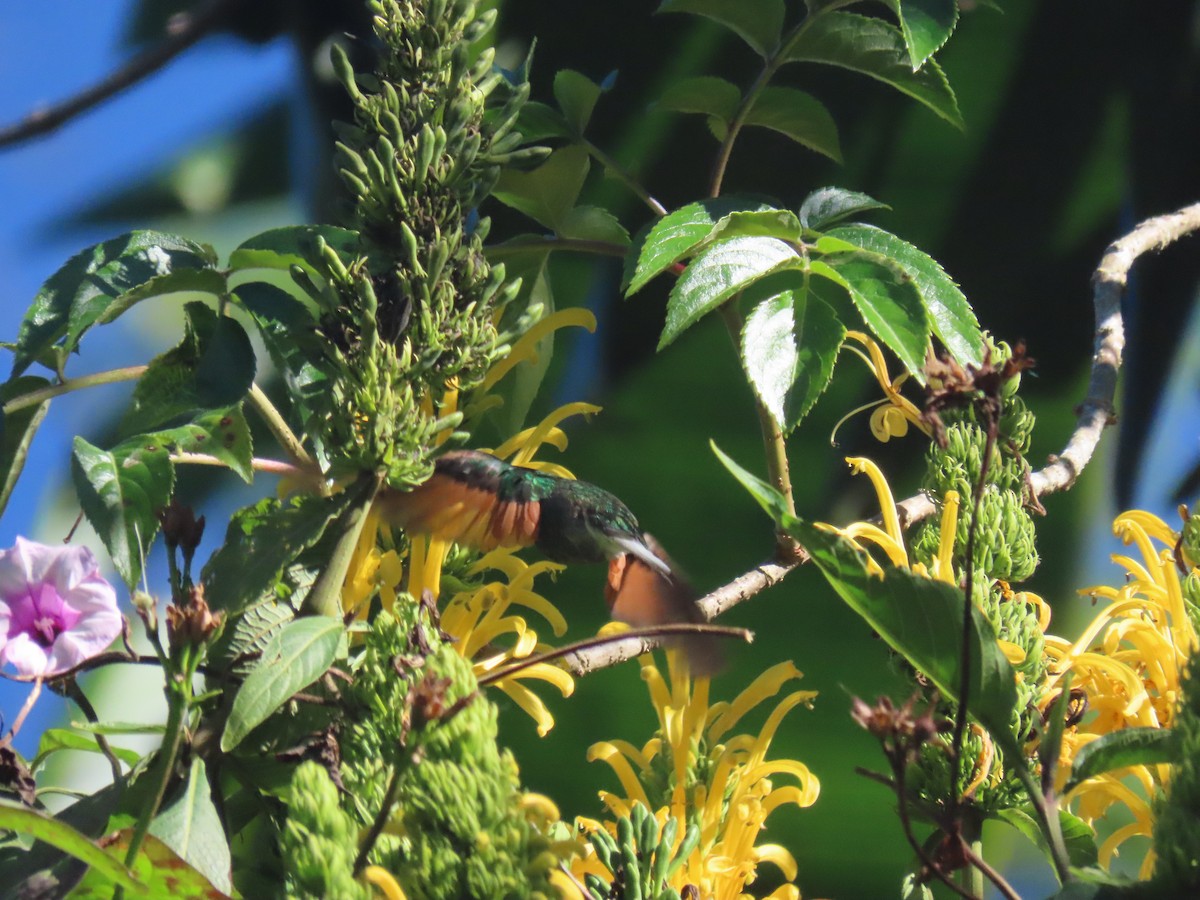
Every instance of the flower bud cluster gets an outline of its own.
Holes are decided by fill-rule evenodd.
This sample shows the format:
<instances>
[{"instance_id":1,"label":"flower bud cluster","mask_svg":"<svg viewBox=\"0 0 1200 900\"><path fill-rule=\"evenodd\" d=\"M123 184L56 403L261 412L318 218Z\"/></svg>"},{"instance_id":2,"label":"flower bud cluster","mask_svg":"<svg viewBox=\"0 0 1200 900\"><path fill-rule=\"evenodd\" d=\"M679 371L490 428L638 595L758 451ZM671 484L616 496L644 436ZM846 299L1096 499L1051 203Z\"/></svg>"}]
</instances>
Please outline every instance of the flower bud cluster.
<instances>
[{"instance_id":1,"label":"flower bud cluster","mask_svg":"<svg viewBox=\"0 0 1200 900\"><path fill-rule=\"evenodd\" d=\"M592 831L588 837L598 860L611 874L611 881L590 873L584 877L590 894L599 900L616 900L620 898L645 898L649 900L681 900L681 892L668 885L668 881L700 844L701 830L697 823L692 823L677 846L679 820L669 815L661 827L655 818L640 801L633 805L629 815L616 818L615 837L602 827ZM699 888L687 886L682 893L689 893L689 889L699 896Z\"/></svg>"},{"instance_id":2,"label":"flower bud cluster","mask_svg":"<svg viewBox=\"0 0 1200 900\"><path fill-rule=\"evenodd\" d=\"M1154 847L1157 857L1155 872L1158 885L1162 890L1161 896L1200 896L1200 772L1200 674L1194 664L1187 669L1180 687L1180 703L1173 724L1175 763L1165 795L1155 808Z\"/></svg>"},{"instance_id":3,"label":"flower bud cluster","mask_svg":"<svg viewBox=\"0 0 1200 900\"><path fill-rule=\"evenodd\" d=\"M373 895L367 886L356 881L353 873L359 830L351 816L340 807L337 788L327 772L315 761L300 763L292 775L287 821L281 835L279 848L285 874L283 897L289 898L342 898L346 900L369 900Z\"/></svg>"}]
</instances>

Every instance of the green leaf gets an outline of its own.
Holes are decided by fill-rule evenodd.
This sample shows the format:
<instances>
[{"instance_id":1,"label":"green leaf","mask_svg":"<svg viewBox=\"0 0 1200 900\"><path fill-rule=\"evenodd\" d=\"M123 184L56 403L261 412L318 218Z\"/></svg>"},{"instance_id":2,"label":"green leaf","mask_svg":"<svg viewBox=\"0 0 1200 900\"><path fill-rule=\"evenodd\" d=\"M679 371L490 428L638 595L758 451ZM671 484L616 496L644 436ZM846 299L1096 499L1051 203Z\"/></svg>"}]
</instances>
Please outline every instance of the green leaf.
<instances>
[{"instance_id":1,"label":"green leaf","mask_svg":"<svg viewBox=\"0 0 1200 900\"><path fill-rule=\"evenodd\" d=\"M553 93L565 120L577 135L582 135L590 119L596 103L603 91L601 86L575 70L564 69L556 73L553 84Z\"/></svg>"},{"instance_id":2,"label":"green leaf","mask_svg":"<svg viewBox=\"0 0 1200 900\"><path fill-rule=\"evenodd\" d=\"M923 366L930 327L921 298L906 273L897 266L886 265L887 260L874 254L860 252L828 255L810 265L812 273L833 282L847 292L870 330L895 353L905 367L919 383L924 383Z\"/></svg>"},{"instance_id":3,"label":"green leaf","mask_svg":"<svg viewBox=\"0 0 1200 900\"><path fill-rule=\"evenodd\" d=\"M184 337L179 345L154 359L135 386L130 407L123 420L122 427L127 432L141 432L198 411L229 407L243 398L253 383L256 367L253 347L241 325L231 317L219 315L202 302L192 302L185 306L186 320Z\"/></svg>"},{"instance_id":4,"label":"green leaf","mask_svg":"<svg viewBox=\"0 0 1200 900\"><path fill-rule=\"evenodd\" d=\"M67 334L66 346L75 346L84 329L93 325L102 325L111 322L142 300L178 294L207 294L218 298L226 293L227 285L225 274L215 269L180 269L151 279L119 296L92 322L73 322Z\"/></svg>"},{"instance_id":5,"label":"green leaf","mask_svg":"<svg viewBox=\"0 0 1200 900\"><path fill-rule=\"evenodd\" d=\"M837 227L827 235L845 241L863 249L886 257L902 268L910 278L928 313L933 331L956 359L963 363L980 364L984 350L984 340L974 313L960 289L935 260L914 246L890 233L871 225L855 224Z\"/></svg>"},{"instance_id":6,"label":"green leaf","mask_svg":"<svg viewBox=\"0 0 1200 900\"><path fill-rule=\"evenodd\" d=\"M223 544L204 566L201 577L207 602L213 610L235 615L263 598L273 588L285 566L303 551L319 540L329 522L338 515L346 499L341 495L331 498L308 496L286 505L269 498L236 512L228 526Z\"/></svg>"},{"instance_id":7,"label":"green leaf","mask_svg":"<svg viewBox=\"0 0 1200 900\"><path fill-rule=\"evenodd\" d=\"M785 11L783 0L664 0L656 12L673 12L690 13L710 18L737 34L761 56L767 57L778 47Z\"/></svg>"},{"instance_id":8,"label":"green leaf","mask_svg":"<svg viewBox=\"0 0 1200 900\"><path fill-rule=\"evenodd\" d=\"M1084 867L1098 865L1098 857L1094 830L1078 817L1062 809L1059 813L1059 822L1071 866ZM1027 805L1022 807L1002 809L995 813L995 818L1014 827L1044 853L1048 861L1053 862L1051 851L1032 806Z\"/></svg>"},{"instance_id":9,"label":"green leaf","mask_svg":"<svg viewBox=\"0 0 1200 900\"><path fill-rule=\"evenodd\" d=\"M119 573L132 590L141 576L143 563L159 527L156 511L168 504L173 490L174 472L165 448L149 450L137 442L120 444L111 451L105 451L90 444L81 437L76 437L73 444L72 476L83 511L103 541Z\"/></svg>"},{"instance_id":10,"label":"green leaf","mask_svg":"<svg viewBox=\"0 0 1200 900\"><path fill-rule=\"evenodd\" d=\"M937 62L930 60L917 73L912 70L904 37L899 29L881 20L842 11L834 11L814 16L785 53L785 62L812 62L837 66L864 74L883 82L912 97L958 128L964 127L955 96Z\"/></svg>"},{"instance_id":11,"label":"green leaf","mask_svg":"<svg viewBox=\"0 0 1200 900\"><path fill-rule=\"evenodd\" d=\"M570 210L562 220L558 233L561 237L582 240L600 241L626 247L630 246L630 238L628 232L611 212L601 207L586 205L579 205Z\"/></svg>"},{"instance_id":12,"label":"green leaf","mask_svg":"<svg viewBox=\"0 0 1200 900\"><path fill-rule=\"evenodd\" d=\"M179 797L151 821L149 833L156 837L219 890L228 895L232 890L230 849L219 817L213 802L204 762L199 756L193 756L187 780Z\"/></svg>"},{"instance_id":13,"label":"green leaf","mask_svg":"<svg viewBox=\"0 0 1200 900\"><path fill-rule=\"evenodd\" d=\"M84 835L65 823L36 811L0 800L0 829L8 829L19 834L29 835L79 859L109 882L109 896L112 883L122 886L130 897L153 897L144 884L136 879L122 863Z\"/></svg>"},{"instance_id":14,"label":"green leaf","mask_svg":"<svg viewBox=\"0 0 1200 900\"><path fill-rule=\"evenodd\" d=\"M1074 759L1070 776L1061 793L1067 794L1086 780L1110 771L1132 766L1144 766L1174 763L1178 761L1180 747L1173 730L1149 727L1130 727L1107 733L1083 746Z\"/></svg>"},{"instance_id":15,"label":"green leaf","mask_svg":"<svg viewBox=\"0 0 1200 900\"><path fill-rule=\"evenodd\" d=\"M252 441L249 427L239 404L228 408L203 414L189 424L129 439L126 444L140 444L143 452L150 452L163 447L170 453L183 452L205 454L213 457L225 464L249 484L253 480L252 457Z\"/></svg>"},{"instance_id":16,"label":"green leaf","mask_svg":"<svg viewBox=\"0 0 1200 900\"><path fill-rule=\"evenodd\" d=\"M103 753L95 738L63 728L50 728L43 733L39 742L37 754L30 764L31 771L37 771L53 753L63 750L72 750L96 753ZM130 749L114 746L110 748L115 756L127 765L132 767L140 761L142 754Z\"/></svg>"},{"instance_id":17,"label":"green leaf","mask_svg":"<svg viewBox=\"0 0 1200 900\"><path fill-rule=\"evenodd\" d=\"M805 283L790 288L776 283L788 274L788 281L796 281L796 273L782 273L763 279L745 292L745 300L756 304L746 320L741 337L742 361L753 389L783 431L789 433L810 410L829 383L845 331L833 310L824 302L809 294Z\"/></svg>"},{"instance_id":18,"label":"green leaf","mask_svg":"<svg viewBox=\"0 0 1200 900\"><path fill-rule=\"evenodd\" d=\"M138 231L89 247L72 258L43 284L23 320L16 343L13 376L18 375L62 340L65 353L74 350L79 338L122 295L154 279L181 269L203 269L215 266L216 258L211 248L180 237L153 231Z\"/></svg>"},{"instance_id":19,"label":"green leaf","mask_svg":"<svg viewBox=\"0 0 1200 900\"><path fill-rule=\"evenodd\" d=\"M672 82L654 106L659 110L685 113L697 113L713 116L727 123L731 120L742 97L740 89L732 83L724 79L712 76L699 76Z\"/></svg>"},{"instance_id":20,"label":"green leaf","mask_svg":"<svg viewBox=\"0 0 1200 900\"><path fill-rule=\"evenodd\" d=\"M797 242L801 239L802 229L798 218L790 210L768 208L757 210L747 210L730 212L721 218L697 248L738 236L757 236L774 237L784 241Z\"/></svg>"},{"instance_id":21,"label":"green leaf","mask_svg":"<svg viewBox=\"0 0 1200 900\"><path fill-rule=\"evenodd\" d=\"M161 723L145 723L114 721L89 722L85 721L72 721L71 726L78 730L95 734L114 735L157 735L161 737L165 732L165 725Z\"/></svg>"},{"instance_id":22,"label":"green leaf","mask_svg":"<svg viewBox=\"0 0 1200 900\"><path fill-rule=\"evenodd\" d=\"M813 96L803 91L786 87L766 86L758 95L745 120L745 124L765 127L781 133L808 148L841 163L842 159L836 123L824 105Z\"/></svg>"},{"instance_id":23,"label":"green leaf","mask_svg":"<svg viewBox=\"0 0 1200 900\"><path fill-rule=\"evenodd\" d=\"M890 646L932 682L945 699L961 700L959 692L963 606L962 592L953 585L914 574L907 569L887 566L880 577L869 572L867 555L846 538L789 515L779 492L742 468L713 445L720 460L777 523L801 544L838 594ZM1014 673L1000 649L991 626L975 606L971 607L969 709L1001 746L1017 750L1009 723L1017 701Z\"/></svg>"},{"instance_id":24,"label":"green leaf","mask_svg":"<svg viewBox=\"0 0 1200 900\"><path fill-rule=\"evenodd\" d=\"M691 262L675 285L668 300L666 322L657 348L662 350L699 319L760 278L785 267L802 267L803 261L792 247L777 238L748 236L735 238L713 245Z\"/></svg>"},{"instance_id":25,"label":"green leaf","mask_svg":"<svg viewBox=\"0 0 1200 900\"><path fill-rule=\"evenodd\" d=\"M819 230L849 216L875 209L891 209L888 205L877 201L865 194L834 187L824 187L811 192L803 202L799 211L799 218L803 228Z\"/></svg>"},{"instance_id":26,"label":"green leaf","mask_svg":"<svg viewBox=\"0 0 1200 900\"><path fill-rule=\"evenodd\" d=\"M213 886L205 877L181 859L154 835L147 835L133 865L133 874L146 886L140 894L125 893L127 897L144 897L156 900L229 900L229 895ZM111 900L113 893L113 883L92 868L69 894L71 900ZM122 859L128 853L133 828L126 828L102 840L106 851L115 859Z\"/></svg>"},{"instance_id":27,"label":"green leaf","mask_svg":"<svg viewBox=\"0 0 1200 900\"><path fill-rule=\"evenodd\" d=\"M230 270L265 269L287 271L294 265L303 267L313 279L324 279L310 261L318 259L317 238L321 237L346 263L356 255L358 246L358 233L352 230L328 225L294 225L269 230L249 238L237 247L229 256Z\"/></svg>"},{"instance_id":28,"label":"green leaf","mask_svg":"<svg viewBox=\"0 0 1200 900\"><path fill-rule=\"evenodd\" d=\"M915 72L921 68L930 57L946 43L956 26L959 17L957 0L882 0L893 10L899 22L908 51L911 68Z\"/></svg>"},{"instance_id":29,"label":"green leaf","mask_svg":"<svg viewBox=\"0 0 1200 900\"><path fill-rule=\"evenodd\" d=\"M518 116L517 129L527 143L540 141L549 138L573 138L569 124L560 112L547 104L535 101L528 101L522 105Z\"/></svg>"},{"instance_id":30,"label":"green leaf","mask_svg":"<svg viewBox=\"0 0 1200 900\"><path fill-rule=\"evenodd\" d=\"M499 200L557 233L576 202L590 168L588 152L580 146L569 146L553 151L542 165L529 172L523 172L512 169L504 169L492 194Z\"/></svg>"},{"instance_id":31,"label":"green leaf","mask_svg":"<svg viewBox=\"0 0 1200 900\"><path fill-rule=\"evenodd\" d=\"M3 407L7 402L45 388L51 384L47 379L35 376L19 376L0 386L0 516L2 516L27 459L30 445L49 408L50 400L45 400L7 414L3 413Z\"/></svg>"},{"instance_id":32,"label":"green leaf","mask_svg":"<svg viewBox=\"0 0 1200 900\"><path fill-rule=\"evenodd\" d=\"M277 710L294 694L316 681L332 664L344 633L344 628L340 619L326 616L311 616L296 620L283 627L271 640L258 663L237 691L220 743L221 751L228 752L235 748L249 733Z\"/></svg>"},{"instance_id":33,"label":"green leaf","mask_svg":"<svg viewBox=\"0 0 1200 900\"><path fill-rule=\"evenodd\" d=\"M648 231L635 237L627 262L625 278L627 297L639 290L650 280L686 256L712 234L718 222L734 211L773 211L769 204L749 198L731 195L685 205L656 221ZM632 263L632 271L627 270Z\"/></svg>"}]
</instances>

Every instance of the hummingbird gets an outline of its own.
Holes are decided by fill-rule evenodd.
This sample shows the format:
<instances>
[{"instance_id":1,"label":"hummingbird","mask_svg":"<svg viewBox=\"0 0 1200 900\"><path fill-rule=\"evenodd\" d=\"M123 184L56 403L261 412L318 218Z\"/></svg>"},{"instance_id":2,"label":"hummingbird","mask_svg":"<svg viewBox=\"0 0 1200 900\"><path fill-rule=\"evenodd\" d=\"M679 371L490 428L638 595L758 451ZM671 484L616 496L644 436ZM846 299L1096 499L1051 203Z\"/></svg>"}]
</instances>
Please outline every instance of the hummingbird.
<instances>
[{"instance_id":1,"label":"hummingbird","mask_svg":"<svg viewBox=\"0 0 1200 900\"><path fill-rule=\"evenodd\" d=\"M514 465L482 451L465 449L447 452L437 459L432 477L409 492L388 492L380 498L384 515L393 525L485 551L506 547L535 546L547 559L566 564L609 562L605 594L612 618L634 626L706 622L696 602L697 595L655 539L641 530L633 513L613 494L593 484ZM708 674L720 667L720 654L713 636L697 635L680 639L693 674Z\"/></svg>"}]
</instances>

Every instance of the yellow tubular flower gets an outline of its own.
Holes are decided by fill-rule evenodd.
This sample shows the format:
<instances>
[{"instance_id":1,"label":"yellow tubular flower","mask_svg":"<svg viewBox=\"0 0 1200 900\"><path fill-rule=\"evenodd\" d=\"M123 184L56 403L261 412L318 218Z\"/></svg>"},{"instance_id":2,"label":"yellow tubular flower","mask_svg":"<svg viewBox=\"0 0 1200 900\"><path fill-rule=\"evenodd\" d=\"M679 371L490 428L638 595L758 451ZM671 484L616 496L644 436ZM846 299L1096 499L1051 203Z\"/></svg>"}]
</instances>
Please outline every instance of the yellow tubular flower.
<instances>
[{"instance_id":1,"label":"yellow tubular flower","mask_svg":"<svg viewBox=\"0 0 1200 900\"><path fill-rule=\"evenodd\" d=\"M1101 586L1081 590L1079 594L1110 600L1074 643L1048 634L1044 643L1052 665L1043 703L1048 706L1057 694L1057 686L1068 671L1072 673L1071 689L1085 692L1088 715L1064 733L1058 776L1061 784L1068 777L1072 763L1081 748L1102 735L1130 726L1171 728L1179 690L1180 677L1197 645L1197 635L1184 604L1175 546L1180 537L1158 518L1144 511L1130 511L1114 519L1114 533L1128 545L1136 546L1141 559L1115 553L1113 560L1126 571L1128 581L1120 588ZM1128 767L1091 778L1079 785L1069 797L1081 818L1091 823L1116 806L1125 807L1134 820L1112 832L1100 846L1100 862L1107 867L1128 838L1152 836L1154 800L1170 778L1169 765ZM1149 877L1154 867L1154 854L1148 851L1141 867L1142 878ZM1050 616L1040 617L1044 628Z\"/></svg>"},{"instance_id":2,"label":"yellow tubular flower","mask_svg":"<svg viewBox=\"0 0 1200 900\"><path fill-rule=\"evenodd\" d=\"M905 437L910 423L927 436L932 433L930 426L924 422L920 410L900 393L900 389L909 376L905 373L894 379L889 378L886 362L881 348L872 338L858 331L847 331L846 337L858 342L866 348L867 354L848 344L844 345L863 361L874 376L885 394L884 399L852 411L843 420L866 408L876 407L870 419L871 433L881 442L888 442L892 437Z\"/></svg>"},{"instance_id":3,"label":"yellow tubular flower","mask_svg":"<svg viewBox=\"0 0 1200 900\"><path fill-rule=\"evenodd\" d=\"M802 676L791 662L781 663L763 673L731 702L709 703L709 678L692 679L677 654L668 650L666 675L646 656L642 658L642 673L659 721L658 733L639 750L624 741L600 742L589 750L588 759L605 761L617 775L624 796L602 791L601 798L615 816L626 816L637 802L654 811L660 826L670 818L677 820L677 850L690 823L699 824L700 842L668 881L671 887L697 886L701 897L725 900L750 897L742 889L754 881L759 863L773 863L789 882L769 895L780 900L799 898L799 892L792 884L799 870L790 852L776 844L756 844L768 816L781 805L810 806L818 797L820 783L802 763L792 760L766 760L767 750L784 716L798 704L810 705L816 692L794 691L775 706L759 733L726 736L748 712L779 693L784 684ZM610 881L613 877L592 854L577 860L573 870L578 878L589 872ZM616 826L578 819L583 830ZM777 776L785 776L795 784L775 785Z\"/></svg>"}]
</instances>

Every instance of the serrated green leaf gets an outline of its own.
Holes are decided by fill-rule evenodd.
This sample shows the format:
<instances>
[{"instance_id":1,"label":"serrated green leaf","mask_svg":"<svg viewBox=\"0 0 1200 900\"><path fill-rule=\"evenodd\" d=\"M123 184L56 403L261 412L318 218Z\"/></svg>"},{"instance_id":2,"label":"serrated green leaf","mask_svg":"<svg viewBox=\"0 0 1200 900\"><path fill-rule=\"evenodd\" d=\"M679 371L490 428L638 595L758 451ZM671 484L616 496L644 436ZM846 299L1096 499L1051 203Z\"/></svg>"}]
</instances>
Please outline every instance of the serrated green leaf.
<instances>
[{"instance_id":1,"label":"serrated green leaf","mask_svg":"<svg viewBox=\"0 0 1200 900\"><path fill-rule=\"evenodd\" d=\"M267 269L287 271L294 265L300 266L319 283L322 277L311 261L317 258L317 237L321 238L347 263L356 255L359 237L357 231L328 225L293 225L268 230L248 239L238 246L229 256L230 270Z\"/></svg>"},{"instance_id":2,"label":"serrated green leaf","mask_svg":"<svg viewBox=\"0 0 1200 900\"><path fill-rule=\"evenodd\" d=\"M744 469L713 445L713 449L726 467L774 520L805 548L836 592L882 639L932 682L945 699L960 700L960 672L964 598L956 586L915 574L904 568L887 566L880 577L869 572L867 554L844 537L789 515L779 492ZM988 729L998 744L1019 753L1009 724L1017 702L1015 677L987 620L971 605L969 705L970 713Z\"/></svg>"},{"instance_id":3,"label":"serrated green leaf","mask_svg":"<svg viewBox=\"0 0 1200 900\"><path fill-rule=\"evenodd\" d=\"M90 247L73 257L43 284L22 321L15 349L13 376L19 375L34 361L40 358L61 341L65 352L73 351L79 339L121 295L153 279L181 269L203 269L215 266L216 258L211 248L180 237L153 231L137 231Z\"/></svg>"},{"instance_id":4,"label":"serrated green leaf","mask_svg":"<svg viewBox=\"0 0 1200 900\"><path fill-rule=\"evenodd\" d=\"M686 329L730 298L762 277L786 267L802 267L804 262L794 248L777 238L747 236L734 238L713 245L691 262L675 285L668 299L666 322L658 346L659 351L672 342Z\"/></svg>"},{"instance_id":5,"label":"serrated green leaf","mask_svg":"<svg viewBox=\"0 0 1200 900\"><path fill-rule=\"evenodd\" d=\"M730 195L685 205L658 220L646 232L637 234L626 260L627 270L624 277L627 297L639 290L650 280L686 256L712 233L718 222L734 211L773 210L769 204L752 198Z\"/></svg>"},{"instance_id":6,"label":"serrated green leaf","mask_svg":"<svg viewBox=\"0 0 1200 900\"><path fill-rule=\"evenodd\" d=\"M1170 729L1147 727L1129 727L1105 734L1081 748L1074 759L1069 779L1061 792L1065 795L1088 779L1113 770L1133 766L1145 766L1177 763L1180 749L1174 732Z\"/></svg>"},{"instance_id":7,"label":"serrated green leaf","mask_svg":"<svg viewBox=\"0 0 1200 900\"><path fill-rule=\"evenodd\" d=\"M345 504L344 495L331 498L307 496L286 505L269 498L238 511L231 519L222 545L203 567L201 578L207 601L212 609L233 616L260 600L273 586L288 563L319 540L329 522L337 516Z\"/></svg>"},{"instance_id":8,"label":"serrated green leaf","mask_svg":"<svg viewBox=\"0 0 1200 900\"><path fill-rule=\"evenodd\" d=\"M846 331L832 309L818 298L809 294L805 280L793 287L775 283L782 279L782 273L762 280L745 292L745 300L754 306L746 321L741 338L742 361L752 386L781 429L786 433L793 429L810 410L830 382L838 352Z\"/></svg>"},{"instance_id":9,"label":"serrated green leaf","mask_svg":"<svg viewBox=\"0 0 1200 900\"><path fill-rule=\"evenodd\" d=\"M558 231L559 236L579 240L600 241L625 247L629 247L630 239L628 232L611 212L604 208L588 205L573 207L565 216Z\"/></svg>"},{"instance_id":10,"label":"serrated green leaf","mask_svg":"<svg viewBox=\"0 0 1200 900\"><path fill-rule=\"evenodd\" d=\"M36 772L52 754L63 750L71 750L95 753L103 752L94 737L62 728L51 728L42 733L36 756L30 763L30 770ZM127 765L132 767L140 761L142 754L130 749L113 746L111 750L116 757Z\"/></svg>"},{"instance_id":11,"label":"serrated green leaf","mask_svg":"<svg viewBox=\"0 0 1200 900\"><path fill-rule=\"evenodd\" d=\"M198 755L193 757L187 779L178 798L153 819L148 832L160 840L185 862L202 875L217 889L227 894L232 891L230 849L217 811L213 803L204 761Z\"/></svg>"},{"instance_id":12,"label":"serrated green leaf","mask_svg":"<svg viewBox=\"0 0 1200 900\"><path fill-rule=\"evenodd\" d=\"M1082 819L1062 809L1059 813L1059 823L1071 865L1082 867L1093 866L1099 864L1094 830ZM1012 826L1045 854L1048 861L1053 862L1051 851L1032 806L1002 809L994 814L995 818Z\"/></svg>"},{"instance_id":13,"label":"serrated green leaf","mask_svg":"<svg viewBox=\"0 0 1200 900\"><path fill-rule=\"evenodd\" d=\"M526 101L518 114L517 129L526 143L536 142L549 138L572 138L570 126L560 112L547 104L535 101Z\"/></svg>"},{"instance_id":14,"label":"serrated green leaf","mask_svg":"<svg viewBox=\"0 0 1200 900\"><path fill-rule=\"evenodd\" d=\"M154 359L135 386L130 407L123 420L122 427L127 432L145 431L173 419L200 411L227 407L241 400L252 385L256 369L253 347L240 323L227 316L221 316L202 303L193 301L185 306L186 321L184 338L179 345Z\"/></svg>"},{"instance_id":15,"label":"serrated green leaf","mask_svg":"<svg viewBox=\"0 0 1200 900\"><path fill-rule=\"evenodd\" d=\"M957 0L882 0L894 11L900 25L908 51L911 67L914 72L920 69L930 57L946 43L956 26L959 17Z\"/></svg>"},{"instance_id":16,"label":"serrated green leaf","mask_svg":"<svg viewBox=\"0 0 1200 900\"><path fill-rule=\"evenodd\" d=\"M723 216L699 245L698 248L739 236L758 236L773 237L790 242L798 242L803 234L799 219L790 210L770 209L734 211Z\"/></svg>"},{"instance_id":17,"label":"serrated green leaf","mask_svg":"<svg viewBox=\"0 0 1200 900\"><path fill-rule=\"evenodd\" d=\"M787 87L767 86L760 93L746 116L745 124L763 127L776 131L809 148L838 162L842 162L837 126L832 116L821 102L806 92Z\"/></svg>"},{"instance_id":18,"label":"serrated green leaf","mask_svg":"<svg viewBox=\"0 0 1200 900\"><path fill-rule=\"evenodd\" d=\"M924 384L923 368L930 326L921 298L908 275L897 266L888 266L884 258L870 253L829 254L811 264L812 274L829 280L846 291L870 330L894 352L906 369L919 383Z\"/></svg>"},{"instance_id":19,"label":"serrated green leaf","mask_svg":"<svg viewBox=\"0 0 1200 900\"><path fill-rule=\"evenodd\" d=\"M243 683L236 694L220 743L221 751L230 752L255 728L275 712L293 695L316 681L332 664L344 634L344 628L340 619L326 616L311 616L296 620L283 627L271 641L254 669Z\"/></svg>"},{"instance_id":20,"label":"serrated green leaf","mask_svg":"<svg viewBox=\"0 0 1200 900\"><path fill-rule=\"evenodd\" d=\"M814 16L786 51L785 62L812 62L842 67L877 79L912 97L958 128L964 127L955 96L937 61L929 60L917 73L912 70L904 37L899 29L881 20L843 11L831 11Z\"/></svg>"},{"instance_id":21,"label":"serrated green leaf","mask_svg":"<svg viewBox=\"0 0 1200 900\"><path fill-rule=\"evenodd\" d=\"M569 69L564 69L556 73L553 84L553 93L565 120L577 135L582 135L590 119L596 103L603 91L600 86L579 72Z\"/></svg>"},{"instance_id":22,"label":"serrated green leaf","mask_svg":"<svg viewBox=\"0 0 1200 900\"><path fill-rule=\"evenodd\" d=\"M120 444L111 451L105 451L90 444L81 437L76 437L73 445L72 476L83 511L105 545L119 573L130 588L135 587L141 575L142 566L159 527L156 511L169 503L174 483L174 470L165 449L147 450L138 443Z\"/></svg>"},{"instance_id":23,"label":"serrated green leaf","mask_svg":"<svg viewBox=\"0 0 1200 900\"><path fill-rule=\"evenodd\" d=\"M104 308L103 312L92 321L72 322L67 334L66 346L75 346L86 328L111 322L143 300L178 294L205 294L220 298L226 291L227 285L225 274L215 269L182 269L151 278L140 285L120 295Z\"/></svg>"},{"instance_id":24,"label":"serrated green leaf","mask_svg":"<svg viewBox=\"0 0 1200 900\"><path fill-rule=\"evenodd\" d=\"M875 209L890 209L891 207L876 200L865 194L834 187L824 187L811 192L803 202L799 211L799 218L804 228L819 230L845 218L863 212Z\"/></svg>"},{"instance_id":25,"label":"serrated green leaf","mask_svg":"<svg viewBox=\"0 0 1200 900\"><path fill-rule=\"evenodd\" d=\"M785 12L783 0L663 0L656 12L672 12L691 13L712 19L735 33L765 59L778 46Z\"/></svg>"},{"instance_id":26,"label":"serrated green leaf","mask_svg":"<svg viewBox=\"0 0 1200 900\"><path fill-rule=\"evenodd\" d=\"M914 246L884 230L867 224L842 225L828 232L828 236L843 240L865 250L885 256L901 267L910 277L927 310L933 331L958 361L977 365L983 360L984 340L974 313L962 292L937 261Z\"/></svg>"},{"instance_id":27,"label":"serrated green leaf","mask_svg":"<svg viewBox=\"0 0 1200 900\"><path fill-rule=\"evenodd\" d=\"M493 192L496 199L517 210L557 233L568 214L575 205L589 170L590 162L587 151L579 146L569 146L553 151L543 164L528 173L506 168L502 173Z\"/></svg>"},{"instance_id":28,"label":"serrated green leaf","mask_svg":"<svg viewBox=\"0 0 1200 900\"><path fill-rule=\"evenodd\" d=\"M224 463L249 484L253 479L252 457L252 440L248 424L239 405L203 414L189 424L144 435L129 439L126 444L140 443L144 451L150 452L164 447L169 453L184 452L209 455Z\"/></svg>"},{"instance_id":29,"label":"serrated green leaf","mask_svg":"<svg viewBox=\"0 0 1200 900\"><path fill-rule=\"evenodd\" d=\"M665 111L711 115L727 123L731 120L742 97L741 91L736 85L724 79L712 76L699 76L671 82L654 106Z\"/></svg>"},{"instance_id":30,"label":"serrated green leaf","mask_svg":"<svg viewBox=\"0 0 1200 900\"><path fill-rule=\"evenodd\" d=\"M46 400L6 414L2 408L8 402L49 386L49 380L36 376L18 376L0 386L0 516L2 516L27 459L30 445L49 408L50 401Z\"/></svg>"},{"instance_id":31,"label":"serrated green leaf","mask_svg":"<svg viewBox=\"0 0 1200 900\"><path fill-rule=\"evenodd\" d=\"M109 883L109 897L114 883L126 889L126 896L149 898L153 896L144 883L136 879L122 863L84 835L64 822L35 811L0 800L0 829L7 829L17 833L32 836L82 861Z\"/></svg>"}]
</instances>

